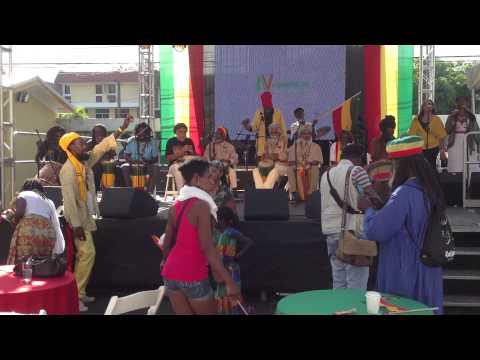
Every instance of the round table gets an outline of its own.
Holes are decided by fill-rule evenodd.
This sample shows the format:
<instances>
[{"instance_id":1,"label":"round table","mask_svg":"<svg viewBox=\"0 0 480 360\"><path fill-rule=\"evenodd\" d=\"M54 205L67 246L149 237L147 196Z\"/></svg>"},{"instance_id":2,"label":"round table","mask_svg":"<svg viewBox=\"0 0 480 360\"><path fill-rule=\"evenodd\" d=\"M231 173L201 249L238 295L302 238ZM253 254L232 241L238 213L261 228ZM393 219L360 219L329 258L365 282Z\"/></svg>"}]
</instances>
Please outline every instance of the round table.
<instances>
[{"instance_id":1,"label":"round table","mask_svg":"<svg viewBox=\"0 0 480 360\"><path fill-rule=\"evenodd\" d=\"M22 277L15 276L13 271L14 265L8 265L4 266L0 266L0 312L12 312L28 314L38 314L42 308L46 311L48 315L54 315L79 314L79 304L77 286L73 274L67 271L62 277L48 278L33 278L30 284L25 284Z\"/></svg>"},{"instance_id":2,"label":"round table","mask_svg":"<svg viewBox=\"0 0 480 360\"><path fill-rule=\"evenodd\" d=\"M357 289L333 289L328 290L320 290L303 292L287 296L277 303L276 314L281 315L333 315L339 311L345 311L356 308L356 315L369 315L366 310L365 291ZM394 305L408 309L417 309L430 307L417 301L394 295L382 294L382 298ZM405 313L405 315L433 315L433 311L418 311L420 312ZM385 313L385 309L381 306L380 314Z\"/></svg>"}]
</instances>

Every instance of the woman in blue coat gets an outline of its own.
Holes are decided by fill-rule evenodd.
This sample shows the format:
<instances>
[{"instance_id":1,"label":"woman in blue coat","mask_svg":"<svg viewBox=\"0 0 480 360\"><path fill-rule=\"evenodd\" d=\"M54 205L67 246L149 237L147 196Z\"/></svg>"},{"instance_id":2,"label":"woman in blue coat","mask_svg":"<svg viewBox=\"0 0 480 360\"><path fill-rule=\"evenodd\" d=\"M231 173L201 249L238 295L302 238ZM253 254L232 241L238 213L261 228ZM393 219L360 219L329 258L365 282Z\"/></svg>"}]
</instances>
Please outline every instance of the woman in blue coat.
<instances>
[{"instance_id":1,"label":"woman in blue coat","mask_svg":"<svg viewBox=\"0 0 480 360\"><path fill-rule=\"evenodd\" d=\"M393 192L387 204L381 209L377 211L371 208L367 209L365 216L365 232L367 239L377 241L379 245L379 254L377 276L377 291L393 294L417 300L431 307L439 307L437 314L443 314L443 284L441 267L429 267L423 264L420 259L420 254L427 229L430 210L432 206L444 211L445 205L443 194L435 173L422 154L423 140L416 136L408 136L390 142L387 146L387 151L394 164L394 174L392 180L392 188Z\"/></svg>"}]
</instances>

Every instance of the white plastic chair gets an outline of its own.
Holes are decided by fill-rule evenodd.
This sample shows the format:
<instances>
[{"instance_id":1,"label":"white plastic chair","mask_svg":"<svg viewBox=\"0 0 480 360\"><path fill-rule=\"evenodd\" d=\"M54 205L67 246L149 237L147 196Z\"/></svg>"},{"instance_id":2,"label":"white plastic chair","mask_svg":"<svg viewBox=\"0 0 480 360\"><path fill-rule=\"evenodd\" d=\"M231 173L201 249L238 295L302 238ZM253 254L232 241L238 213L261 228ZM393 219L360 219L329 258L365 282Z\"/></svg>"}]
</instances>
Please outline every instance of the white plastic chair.
<instances>
[{"instance_id":1,"label":"white plastic chair","mask_svg":"<svg viewBox=\"0 0 480 360\"><path fill-rule=\"evenodd\" d=\"M165 286L161 286L156 290L144 291L129 295L124 297L112 296L105 312L105 315L118 315L145 308L148 308L147 315L156 315L158 309L162 301L165 294Z\"/></svg>"},{"instance_id":2,"label":"white plastic chair","mask_svg":"<svg viewBox=\"0 0 480 360\"><path fill-rule=\"evenodd\" d=\"M173 175L168 173L166 179L166 184L164 196L164 203L167 199L167 196L170 195L174 197L178 196L178 192L176 188L176 185L175 180ZM169 190L169 186L171 183L171 190Z\"/></svg>"}]
</instances>

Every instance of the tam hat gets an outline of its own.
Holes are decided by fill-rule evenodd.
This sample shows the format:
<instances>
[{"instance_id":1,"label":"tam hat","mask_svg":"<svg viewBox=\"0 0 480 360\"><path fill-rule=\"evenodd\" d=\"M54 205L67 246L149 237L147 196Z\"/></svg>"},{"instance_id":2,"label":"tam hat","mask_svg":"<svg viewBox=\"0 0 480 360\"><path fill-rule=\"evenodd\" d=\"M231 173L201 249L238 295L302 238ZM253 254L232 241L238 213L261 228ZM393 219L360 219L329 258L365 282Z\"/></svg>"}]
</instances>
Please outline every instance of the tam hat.
<instances>
[{"instance_id":1,"label":"tam hat","mask_svg":"<svg viewBox=\"0 0 480 360\"><path fill-rule=\"evenodd\" d=\"M393 174L393 165L392 161L386 160L381 160L370 164L365 168L371 180L378 182L383 181L389 181Z\"/></svg>"},{"instance_id":2,"label":"tam hat","mask_svg":"<svg viewBox=\"0 0 480 360\"><path fill-rule=\"evenodd\" d=\"M387 143L386 150L390 159L409 157L418 154L422 153L424 143L421 137L415 136L406 136L391 141Z\"/></svg>"}]
</instances>

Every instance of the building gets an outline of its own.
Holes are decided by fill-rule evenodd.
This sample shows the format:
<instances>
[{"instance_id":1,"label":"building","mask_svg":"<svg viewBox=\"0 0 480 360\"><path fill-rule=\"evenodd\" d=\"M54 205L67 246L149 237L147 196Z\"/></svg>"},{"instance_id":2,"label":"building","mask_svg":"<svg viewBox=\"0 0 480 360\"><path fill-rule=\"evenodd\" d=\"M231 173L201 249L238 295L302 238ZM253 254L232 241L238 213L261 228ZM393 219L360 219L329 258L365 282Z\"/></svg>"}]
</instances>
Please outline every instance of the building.
<instances>
[{"instance_id":1,"label":"building","mask_svg":"<svg viewBox=\"0 0 480 360\"><path fill-rule=\"evenodd\" d=\"M38 140L35 130L44 133L53 126L57 125L56 121L59 113L69 113L74 111L73 106L69 103L48 83L37 77L26 81L12 85L14 92L13 110L15 125L15 131L20 132L33 132L33 134L16 134L14 138L14 146L15 160L24 162L16 164L15 171L15 191L19 190L26 178L33 177L36 173L37 169L34 160L37 150L36 144ZM9 178L9 168L4 177L6 186L6 189L10 189ZM6 194L8 199L11 194Z\"/></svg>"},{"instance_id":2,"label":"building","mask_svg":"<svg viewBox=\"0 0 480 360\"><path fill-rule=\"evenodd\" d=\"M139 95L138 72L134 71L126 72L115 71L113 72L59 72L54 82L55 89L63 96L65 100L71 103L73 107L84 107L87 113L89 118L104 119L114 119L123 118L129 114L137 118L139 111ZM155 117L159 118L159 76L158 71L155 71Z\"/></svg>"}]
</instances>

